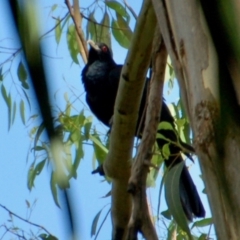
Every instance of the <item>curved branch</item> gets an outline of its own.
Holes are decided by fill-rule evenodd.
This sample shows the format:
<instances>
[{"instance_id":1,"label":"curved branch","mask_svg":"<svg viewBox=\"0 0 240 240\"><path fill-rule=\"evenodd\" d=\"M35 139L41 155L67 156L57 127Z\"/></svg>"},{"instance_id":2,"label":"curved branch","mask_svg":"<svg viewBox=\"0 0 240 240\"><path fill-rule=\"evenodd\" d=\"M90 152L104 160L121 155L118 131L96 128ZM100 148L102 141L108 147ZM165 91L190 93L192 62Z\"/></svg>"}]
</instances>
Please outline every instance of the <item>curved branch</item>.
<instances>
[{"instance_id":1,"label":"curved branch","mask_svg":"<svg viewBox=\"0 0 240 240\"><path fill-rule=\"evenodd\" d=\"M161 38L160 34L159 29L157 29L153 49L153 72L150 86L150 90L148 100L148 105L147 109L145 122L145 126L142 139L137 156L132 169L131 177L129 181L129 190L132 194L133 208L131 218L129 225L129 233L128 240L136 239L138 232L141 232L146 239L153 239L157 240L158 238L157 234L152 222L151 217L149 213L147 200L146 193L146 183L147 177L151 163L152 153L152 149L154 145L158 125L160 117L162 101L162 94L165 72L167 61L167 53L165 45Z\"/></svg>"},{"instance_id":2,"label":"curved branch","mask_svg":"<svg viewBox=\"0 0 240 240\"><path fill-rule=\"evenodd\" d=\"M156 24L156 19L152 5L150 0L145 0L142 7L137 23L129 52L123 68L114 110L113 125L110 138L110 144L109 153L105 162L104 163L104 171L108 176L112 178L112 209L113 235L113 239L125 239L127 231L127 227L131 212L131 201L130 196L127 192L128 181L130 174L130 160L132 157L132 152L134 136L138 115L138 111L145 82L145 78L149 64L151 55L153 37Z\"/></svg>"}]
</instances>

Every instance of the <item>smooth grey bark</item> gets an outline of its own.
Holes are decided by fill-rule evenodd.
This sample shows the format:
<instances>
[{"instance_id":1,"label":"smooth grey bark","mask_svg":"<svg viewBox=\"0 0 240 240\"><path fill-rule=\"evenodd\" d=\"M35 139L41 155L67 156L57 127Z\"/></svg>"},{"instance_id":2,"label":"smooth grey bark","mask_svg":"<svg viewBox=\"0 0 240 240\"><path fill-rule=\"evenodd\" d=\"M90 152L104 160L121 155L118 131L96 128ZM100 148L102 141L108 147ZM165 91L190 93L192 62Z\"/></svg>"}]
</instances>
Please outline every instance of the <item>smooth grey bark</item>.
<instances>
[{"instance_id":1,"label":"smooth grey bark","mask_svg":"<svg viewBox=\"0 0 240 240\"><path fill-rule=\"evenodd\" d=\"M198 1L186 0L181 0L175 1L173 0L163 1L152 0L162 34L164 40L179 82L185 104L194 133L194 144L196 152L200 159L200 164L202 169L203 177L206 187L218 239L239 239L240 233L239 222L240 224L240 195L238 192L240 185L240 130L239 124L235 121L234 116L229 114L225 110L226 120L222 114L223 107L219 90L224 76L220 75L221 71L218 56L202 11L201 6Z\"/></svg>"}]
</instances>

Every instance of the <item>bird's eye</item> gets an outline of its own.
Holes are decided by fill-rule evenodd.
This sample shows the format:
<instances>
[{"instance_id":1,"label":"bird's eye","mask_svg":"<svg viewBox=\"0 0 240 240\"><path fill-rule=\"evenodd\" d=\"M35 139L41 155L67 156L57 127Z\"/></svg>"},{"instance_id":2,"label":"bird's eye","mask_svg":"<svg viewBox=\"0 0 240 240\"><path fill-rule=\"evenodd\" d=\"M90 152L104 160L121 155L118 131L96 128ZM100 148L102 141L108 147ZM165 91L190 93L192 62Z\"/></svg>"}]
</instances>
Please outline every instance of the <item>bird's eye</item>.
<instances>
[{"instance_id":1,"label":"bird's eye","mask_svg":"<svg viewBox=\"0 0 240 240\"><path fill-rule=\"evenodd\" d=\"M104 52L108 52L108 50L107 46L102 46L102 51Z\"/></svg>"}]
</instances>

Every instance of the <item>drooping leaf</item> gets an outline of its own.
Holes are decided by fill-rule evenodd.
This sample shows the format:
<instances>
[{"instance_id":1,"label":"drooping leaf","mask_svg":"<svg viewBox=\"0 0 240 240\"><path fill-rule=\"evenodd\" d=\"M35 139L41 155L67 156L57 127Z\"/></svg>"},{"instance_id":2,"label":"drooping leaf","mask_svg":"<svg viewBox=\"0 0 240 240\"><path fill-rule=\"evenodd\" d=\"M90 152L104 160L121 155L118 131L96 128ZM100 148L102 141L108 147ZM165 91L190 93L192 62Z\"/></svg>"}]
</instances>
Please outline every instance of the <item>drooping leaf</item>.
<instances>
[{"instance_id":1,"label":"drooping leaf","mask_svg":"<svg viewBox=\"0 0 240 240\"><path fill-rule=\"evenodd\" d=\"M58 18L57 17L56 22L55 35L55 39L57 43L58 45L59 43L61 38L62 32L61 24L60 23L60 19Z\"/></svg>"},{"instance_id":2,"label":"drooping leaf","mask_svg":"<svg viewBox=\"0 0 240 240\"><path fill-rule=\"evenodd\" d=\"M115 10L115 12L125 18L128 23L129 23L130 17L130 16L126 10L126 9L120 2L116 1L105 1L105 4L110 8L114 10Z\"/></svg>"},{"instance_id":3,"label":"drooping leaf","mask_svg":"<svg viewBox=\"0 0 240 240\"><path fill-rule=\"evenodd\" d=\"M128 49L130 43L126 37L125 37L123 33L119 28L118 22L116 20L112 19L111 25L112 31L112 33L116 41L123 47L127 49Z\"/></svg>"},{"instance_id":4,"label":"drooping leaf","mask_svg":"<svg viewBox=\"0 0 240 240\"><path fill-rule=\"evenodd\" d=\"M38 128L36 135L35 136L33 149L34 148L37 146L37 142L38 142L40 136L45 128L45 126L43 122L42 122Z\"/></svg>"},{"instance_id":5,"label":"drooping leaf","mask_svg":"<svg viewBox=\"0 0 240 240\"><path fill-rule=\"evenodd\" d=\"M55 11L58 6L57 4L53 4L55 5L52 5L51 10L53 13L54 9Z\"/></svg>"},{"instance_id":6,"label":"drooping leaf","mask_svg":"<svg viewBox=\"0 0 240 240\"><path fill-rule=\"evenodd\" d=\"M85 140L88 140L89 138L90 131L92 124L92 117L90 116L91 117L87 117L84 122L84 134Z\"/></svg>"},{"instance_id":7,"label":"drooping leaf","mask_svg":"<svg viewBox=\"0 0 240 240\"><path fill-rule=\"evenodd\" d=\"M100 216L103 209L101 209L96 215L93 220L91 228L91 237L95 235L96 233L98 221Z\"/></svg>"},{"instance_id":8,"label":"drooping leaf","mask_svg":"<svg viewBox=\"0 0 240 240\"><path fill-rule=\"evenodd\" d=\"M39 175L41 172L45 164L46 160L45 158L44 160L43 160L37 164L34 170L36 173L36 175Z\"/></svg>"},{"instance_id":9,"label":"drooping leaf","mask_svg":"<svg viewBox=\"0 0 240 240\"><path fill-rule=\"evenodd\" d=\"M164 159L168 159L171 153L169 147L169 143L168 143L164 144L164 146L162 148L162 152Z\"/></svg>"},{"instance_id":10,"label":"drooping leaf","mask_svg":"<svg viewBox=\"0 0 240 240\"><path fill-rule=\"evenodd\" d=\"M10 94L9 92L7 99L8 99L7 103L8 107L8 129L9 131L11 126L12 120L11 121L12 118L12 99Z\"/></svg>"},{"instance_id":11,"label":"drooping leaf","mask_svg":"<svg viewBox=\"0 0 240 240\"><path fill-rule=\"evenodd\" d=\"M3 84L2 83L1 90L1 91L3 98L5 101L8 107L9 107L8 98L6 90Z\"/></svg>"},{"instance_id":12,"label":"drooping leaf","mask_svg":"<svg viewBox=\"0 0 240 240\"><path fill-rule=\"evenodd\" d=\"M111 43L110 26L110 21L109 16L106 10L103 17L103 18L101 22L100 29L100 37L99 42L102 42L106 44L111 48Z\"/></svg>"},{"instance_id":13,"label":"drooping leaf","mask_svg":"<svg viewBox=\"0 0 240 240\"><path fill-rule=\"evenodd\" d=\"M106 220L109 214L111 209L110 208L106 214L105 214L104 218L101 223L97 232L96 231L97 225L99 218L100 214L103 209L100 210L100 211L95 217L92 224L91 232L91 236L96 235L95 238L96 240L98 236L98 235L102 228L102 227ZM99 213L99 217L98 215Z\"/></svg>"},{"instance_id":14,"label":"drooping leaf","mask_svg":"<svg viewBox=\"0 0 240 240\"><path fill-rule=\"evenodd\" d=\"M16 113L16 102L14 102L13 107L12 120L12 124L13 124L15 119Z\"/></svg>"},{"instance_id":15,"label":"drooping leaf","mask_svg":"<svg viewBox=\"0 0 240 240\"><path fill-rule=\"evenodd\" d=\"M90 39L94 41L94 42L98 42L100 37L100 32L101 26L97 23L97 19L96 21L94 14L94 11L90 13L88 17L89 19L89 21L87 23L87 39Z\"/></svg>"},{"instance_id":16,"label":"drooping leaf","mask_svg":"<svg viewBox=\"0 0 240 240\"><path fill-rule=\"evenodd\" d=\"M75 26L73 24L69 26L67 32L67 43L70 55L74 63L75 62L76 64L80 64L79 63L77 56L79 52L78 47L76 36L75 30Z\"/></svg>"},{"instance_id":17,"label":"drooping leaf","mask_svg":"<svg viewBox=\"0 0 240 240\"><path fill-rule=\"evenodd\" d=\"M2 70L2 66L0 69L0 81L3 81L4 75L3 77Z\"/></svg>"},{"instance_id":18,"label":"drooping leaf","mask_svg":"<svg viewBox=\"0 0 240 240\"><path fill-rule=\"evenodd\" d=\"M34 167L35 166L31 165L28 171L27 182L27 186L30 191L31 191L32 187L34 186L34 182L36 175L34 171Z\"/></svg>"},{"instance_id":19,"label":"drooping leaf","mask_svg":"<svg viewBox=\"0 0 240 240\"><path fill-rule=\"evenodd\" d=\"M132 32L127 22L122 17L122 16L117 13L117 20L112 19L111 28L112 26L112 32L114 37L121 46L128 49L132 38Z\"/></svg>"},{"instance_id":20,"label":"drooping leaf","mask_svg":"<svg viewBox=\"0 0 240 240\"><path fill-rule=\"evenodd\" d=\"M213 224L212 218L207 218L197 221L194 222L191 228L192 229L195 227L205 227L210 225Z\"/></svg>"},{"instance_id":21,"label":"drooping leaf","mask_svg":"<svg viewBox=\"0 0 240 240\"><path fill-rule=\"evenodd\" d=\"M21 60L18 66L17 73L19 80L20 81L23 83L24 82L27 80L27 72Z\"/></svg>"},{"instance_id":22,"label":"drooping leaf","mask_svg":"<svg viewBox=\"0 0 240 240\"><path fill-rule=\"evenodd\" d=\"M81 142L76 150L75 154L75 158L73 164L73 176L76 180L77 176L77 170L81 160L83 158L84 154L82 144Z\"/></svg>"},{"instance_id":23,"label":"drooping leaf","mask_svg":"<svg viewBox=\"0 0 240 240\"><path fill-rule=\"evenodd\" d=\"M60 207L57 194L57 185L55 177L55 173L56 172L52 171L50 184L51 188L52 195L55 203L60 209Z\"/></svg>"},{"instance_id":24,"label":"drooping leaf","mask_svg":"<svg viewBox=\"0 0 240 240\"><path fill-rule=\"evenodd\" d=\"M27 200L25 200L27 207L28 208L32 207L31 206L30 202Z\"/></svg>"},{"instance_id":25,"label":"drooping leaf","mask_svg":"<svg viewBox=\"0 0 240 240\"><path fill-rule=\"evenodd\" d=\"M27 82L25 81L23 82L22 83L22 87L26 89L29 89L29 86Z\"/></svg>"},{"instance_id":26,"label":"drooping leaf","mask_svg":"<svg viewBox=\"0 0 240 240\"><path fill-rule=\"evenodd\" d=\"M167 172L165 178L165 196L168 207L173 217L176 222L181 228L181 229L187 233L190 239L192 239L185 214L183 210L182 205L180 199L179 185L180 177L184 164L184 161L181 162L173 167L168 171Z\"/></svg>"},{"instance_id":27,"label":"drooping leaf","mask_svg":"<svg viewBox=\"0 0 240 240\"><path fill-rule=\"evenodd\" d=\"M105 159L108 152L108 149L106 148L98 137L93 135L90 135L90 139L92 140L94 148L94 151L97 159L100 164L102 164Z\"/></svg>"},{"instance_id":28,"label":"drooping leaf","mask_svg":"<svg viewBox=\"0 0 240 240\"><path fill-rule=\"evenodd\" d=\"M20 103L20 113L21 119L24 125L25 125L25 108L23 100L21 100Z\"/></svg>"},{"instance_id":29,"label":"drooping leaf","mask_svg":"<svg viewBox=\"0 0 240 240\"><path fill-rule=\"evenodd\" d=\"M120 14L116 13L117 21L119 26L126 37L130 42L132 39L133 32L132 31L129 25L129 24Z\"/></svg>"},{"instance_id":30,"label":"drooping leaf","mask_svg":"<svg viewBox=\"0 0 240 240\"><path fill-rule=\"evenodd\" d=\"M30 110L31 110L31 105L29 99L29 98L26 93L24 89L22 91L24 94L29 106Z\"/></svg>"}]
</instances>

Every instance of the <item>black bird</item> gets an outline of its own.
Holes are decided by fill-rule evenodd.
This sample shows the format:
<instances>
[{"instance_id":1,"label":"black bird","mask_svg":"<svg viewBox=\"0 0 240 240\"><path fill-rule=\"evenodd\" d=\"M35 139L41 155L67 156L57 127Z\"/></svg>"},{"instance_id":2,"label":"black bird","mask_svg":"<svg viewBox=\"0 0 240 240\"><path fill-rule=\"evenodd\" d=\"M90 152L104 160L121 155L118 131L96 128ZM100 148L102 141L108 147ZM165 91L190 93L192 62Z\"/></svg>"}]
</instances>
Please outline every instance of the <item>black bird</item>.
<instances>
[{"instance_id":1,"label":"black bird","mask_svg":"<svg viewBox=\"0 0 240 240\"><path fill-rule=\"evenodd\" d=\"M113 115L115 99L116 98L122 65L117 65L113 59L111 51L106 44L102 43L96 44L91 40L87 42L90 44L88 62L82 71L82 80L86 93L86 101L92 111L101 122L110 127L110 121ZM191 221L193 217L205 217L205 211L197 190L185 165L184 166L181 175L179 184L180 190L180 197L183 208L187 218ZM174 144L170 144L169 146L171 154L165 162L166 167L171 167L183 161L181 154L182 149ZM162 103L161 117L160 121L168 121L174 128L174 119L164 101ZM176 143L178 138L173 130L160 130L159 132L166 138ZM145 105L147 98L147 83L144 90L139 113L138 126L143 114ZM163 139L156 139L161 150L164 144L168 143L168 141ZM194 150L193 148L180 141L180 144L186 149ZM188 156L190 154L184 153Z\"/></svg>"}]
</instances>

